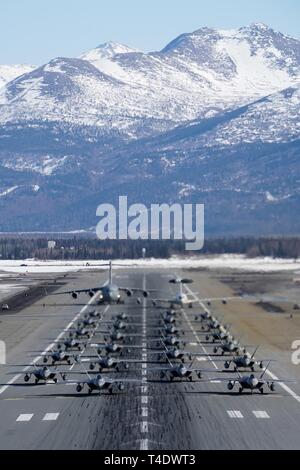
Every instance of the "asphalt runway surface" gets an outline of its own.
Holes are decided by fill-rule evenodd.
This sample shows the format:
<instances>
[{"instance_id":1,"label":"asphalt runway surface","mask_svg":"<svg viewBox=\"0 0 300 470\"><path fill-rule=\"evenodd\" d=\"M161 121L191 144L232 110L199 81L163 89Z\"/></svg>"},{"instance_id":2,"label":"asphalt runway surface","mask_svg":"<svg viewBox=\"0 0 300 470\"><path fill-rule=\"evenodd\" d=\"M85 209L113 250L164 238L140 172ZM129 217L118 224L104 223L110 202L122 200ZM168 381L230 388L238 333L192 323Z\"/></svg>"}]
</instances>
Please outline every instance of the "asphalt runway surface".
<instances>
[{"instance_id":1,"label":"asphalt runway surface","mask_svg":"<svg viewBox=\"0 0 300 470\"><path fill-rule=\"evenodd\" d=\"M210 306L195 304L193 309L185 309L179 316L180 326L185 332L183 339L187 343L183 349L199 354L193 366L208 370L202 374L203 382L195 376L193 382L170 382L161 376L158 368L168 366L164 356L155 353L162 348L157 341L161 332L160 320L166 309L154 307L150 299L144 299L139 306L135 297L125 298L125 305L95 306L95 300L83 294L75 301L69 295L55 296L48 295L55 289L63 291L101 285L107 280L107 273L93 273L83 272L69 275L41 296L37 293L20 309L18 300L16 309L0 315L1 340L6 341L8 366L0 366L0 449L53 450L67 449L88 450L180 450L249 449L300 449L300 384L292 369L280 363L271 363L268 379L278 377L283 380L294 380L295 383L278 384L274 393L267 391L265 395L245 393L238 395L238 386L232 391L227 390L227 382L221 382L220 378L237 377L236 373L223 370L223 358L213 353L214 344L206 341L193 317L205 308L222 315L222 302ZM107 392L88 394L86 389L77 394L75 384L64 383L59 375L59 384L35 385L32 377L29 383L24 383L24 376L30 364L42 364L41 353L50 349L55 339L66 337L81 317L96 308L104 314L100 330L110 332L104 321L111 321L118 313L128 313L130 329L122 359L128 359L129 370L104 372L102 376L121 380L125 378L135 379L140 382L125 385L125 389L111 395ZM161 290L159 297L175 295L176 286L171 287L164 270L125 269L115 273L115 282L122 286ZM72 365L64 364L58 366L58 371L65 371L68 380L81 381L86 378L87 362ZM203 272L201 286L198 282L189 287L194 292L201 292L201 296L211 295L209 275ZM87 346L80 354L82 360L96 355L95 350ZM102 342L107 333L94 332L91 342ZM263 348L258 356L265 357ZM94 378L97 374L89 372ZM207 353L209 357L200 356Z\"/></svg>"}]
</instances>

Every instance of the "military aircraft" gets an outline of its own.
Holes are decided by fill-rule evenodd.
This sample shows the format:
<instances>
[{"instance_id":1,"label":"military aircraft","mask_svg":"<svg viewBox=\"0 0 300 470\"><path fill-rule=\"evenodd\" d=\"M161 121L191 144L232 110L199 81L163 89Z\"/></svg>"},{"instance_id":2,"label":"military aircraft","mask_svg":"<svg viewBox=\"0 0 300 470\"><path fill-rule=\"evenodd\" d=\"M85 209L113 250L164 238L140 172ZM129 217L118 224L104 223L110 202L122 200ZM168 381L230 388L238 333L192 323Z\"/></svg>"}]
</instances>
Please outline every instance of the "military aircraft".
<instances>
[{"instance_id":1,"label":"military aircraft","mask_svg":"<svg viewBox=\"0 0 300 470\"><path fill-rule=\"evenodd\" d=\"M218 318L212 317L202 326L202 330L205 331L209 331L207 332L214 330L221 330L225 327L222 324L221 320L216 319Z\"/></svg>"},{"instance_id":2,"label":"military aircraft","mask_svg":"<svg viewBox=\"0 0 300 470\"><path fill-rule=\"evenodd\" d=\"M41 380L45 383L47 383L51 381L55 383L59 382L58 381L57 376L58 373L56 369L54 371L50 369L46 366L40 368L35 365L32 369L27 371L24 377L24 382L28 383L32 376L35 377L35 384L38 384ZM64 377L64 374L60 373L61 376Z\"/></svg>"},{"instance_id":3,"label":"military aircraft","mask_svg":"<svg viewBox=\"0 0 300 470\"><path fill-rule=\"evenodd\" d=\"M189 296L189 295L183 292L183 285L186 284L192 284L193 280L176 277L176 278L170 280L169 282L172 284L176 284L180 286L179 292L177 294L174 298L170 299L157 298L152 300L153 306L157 306L157 304L161 303L165 303L169 304L171 309L178 308L185 308L183 307L187 306L190 308L194 307L193 306L193 302Z\"/></svg>"},{"instance_id":4,"label":"military aircraft","mask_svg":"<svg viewBox=\"0 0 300 470\"><path fill-rule=\"evenodd\" d=\"M210 341L210 340L214 343L217 341L223 341L230 342L234 341L234 339L231 333L224 327L220 328L220 329L210 333L206 335L206 341Z\"/></svg>"},{"instance_id":5,"label":"military aircraft","mask_svg":"<svg viewBox=\"0 0 300 470\"><path fill-rule=\"evenodd\" d=\"M89 312L84 315L84 318L88 319L89 318L96 318L100 320L102 319L102 313L96 310Z\"/></svg>"},{"instance_id":6,"label":"military aircraft","mask_svg":"<svg viewBox=\"0 0 300 470\"><path fill-rule=\"evenodd\" d=\"M59 350L63 348L64 347L66 352L67 351L77 349L78 351L82 351L86 346L86 342L84 342L78 339L72 338L67 338L65 339L57 342L57 347Z\"/></svg>"},{"instance_id":7,"label":"military aircraft","mask_svg":"<svg viewBox=\"0 0 300 470\"><path fill-rule=\"evenodd\" d=\"M45 363L47 363L49 359L52 360L52 365L65 362L70 365L74 362L77 362L77 357L73 355L68 354L66 351L59 350L57 351L51 351L48 353L42 353L43 361Z\"/></svg>"},{"instance_id":8,"label":"military aircraft","mask_svg":"<svg viewBox=\"0 0 300 470\"><path fill-rule=\"evenodd\" d=\"M255 371L255 367L257 366L261 369L265 368L264 367L264 361L267 361L265 360L261 360L259 361L255 360L255 354L256 354L259 347L257 347L251 356L249 353L245 353L244 355L240 356L233 357L231 360L227 360L224 365L225 369L229 369L231 364L233 364L235 370L243 368L246 369L251 369L253 373Z\"/></svg>"},{"instance_id":9,"label":"military aircraft","mask_svg":"<svg viewBox=\"0 0 300 470\"><path fill-rule=\"evenodd\" d=\"M112 342L108 343L107 342L103 343L99 343L91 344L90 347L96 349L98 354L100 355L101 354L104 352L107 354L111 354L120 353L122 354L123 349L124 351L125 346L117 343L116 342Z\"/></svg>"},{"instance_id":10,"label":"military aircraft","mask_svg":"<svg viewBox=\"0 0 300 470\"><path fill-rule=\"evenodd\" d=\"M148 368L148 371L151 372L160 371L160 377L169 379L172 383L177 378L181 380L185 379L188 381L193 382L193 376L195 373L200 380L202 377L202 372L211 372L208 370L204 371L203 369L196 368L192 368L194 362L196 358L190 363L190 366L187 366L182 363L177 365L172 364L168 358L169 367Z\"/></svg>"},{"instance_id":11,"label":"military aircraft","mask_svg":"<svg viewBox=\"0 0 300 470\"><path fill-rule=\"evenodd\" d=\"M267 386L273 393L275 390L275 383L292 382L290 381L283 381L278 379L274 380L265 380L264 377L269 367L270 363L268 365L261 375L258 378L254 373L249 376L243 376L237 369L238 378L232 378L228 379L222 378L218 378L219 381L224 381L228 382L228 390L232 391L237 383L239 386L239 394L242 394L244 390L250 390L252 395L255 390L257 390L262 394L264 394L264 386Z\"/></svg>"},{"instance_id":12,"label":"military aircraft","mask_svg":"<svg viewBox=\"0 0 300 470\"><path fill-rule=\"evenodd\" d=\"M91 317L83 319L79 321L78 320L77 327L80 328L80 327L87 328L97 328L98 325L100 321L100 319Z\"/></svg>"},{"instance_id":13,"label":"military aircraft","mask_svg":"<svg viewBox=\"0 0 300 470\"><path fill-rule=\"evenodd\" d=\"M99 354L97 359L87 358L82 358L81 361L83 363L90 363L89 368L91 371L95 370L96 366L98 366L99 370L99 372L101 372L105 369L115 369L118 373L121 369L121 366L123 366L125 370L129 370L129 365L126 361L114 358L110 356L100 356Z\"/></svg>"},{"instance_id":14,"label":"military aircraft","mask_svg":"<svg viewBox=\"0 0 300 470\"><path fill-rule=\"evenodd\" d=\"M162 321L166 324L175 324L177 321L177 317L175 313L172 313L175 311L172 311L164 313L162 317Z\"/></svg>"},{"instance_id":15,"label":"military aircraft","mask_svg":"<svg viewBox=\"0 0 300 470\"><path fill-rule=\"evenodd\" d=\"M65 383L72 384L76 385L76 390L79 394L83 390L86 385L89 395L93 393L93 391L98 391L100 396L102 391L107 390L110 394L114 394L114 390L124 391L125 387L125 384L139 384L143 382L141 380L131 379L121 379L105 378L100 374L95 378L93 378L85 371L87 378L86 380L78 381L66 380L65 378Z\"/></svg>"},{"instance_id":16,"label":"military aircraft","mask_svg":"<svg viewBox=\"0 0 300 470\"><path fill-rule=\"evenodd\" d=\"M141 288L120 287L113 282L113 265L112 260L108 263L99 265L102 266L109 266L109 278L107 282L102 286L93 287L86 289L76 289L72 291L62 292L51 294L52 295L59 295L70 294L76 300L80 294L88 294L92 298L98 293L98 304L118 304L122 303L122 293L126 293L127 297L132 297L136 293L141 293L145 298L149 297L150 293L148 290L146 291ZM119 265L123 267L125 265Z\"/></svg>"},{"instance_id":17,"label":"military aircraft","mask_svg":"<svg viewBox=\"0 0 300 470\"><path fill-rule=\"evenodd\" d=\"M90 339L91 335L91 331L90 330L85 328L79 327L80 328L72 329L70 330L69 335L70 338L76 337L77 338L85 338Z\"/></svg>"},{"instance_id":18,"label":"military aircraft","mask_svg":"<svg viewBox=\"0 0 300 470\"><path fill-rule=\"evenodd\" d=\"M161 351L157 351L150 354L157 354L161 357L159 358L162 359L166 356L166 362L168 362L168 360L180 360L184 363L187 359L191 361L193 357L208 357L208 354L191 352L189 351L182 350L177 347L167 347L167 345L162 340L162 344L165 350Z\"/></svg>"},{"instance_id":19,"label":"military aircraft","mask_svg":"<svg viewBox=\"0 0 300 470\"><path fill-rule=\"evenodd\" d=\"M217 354L220 348L221 351L222 356L223 355L226 353L232 354L236 354L240 353L243 348L240 345L239 341L231 341L227 342L223 342L219 345L214 347L214 353Z\"/></svg>"},{"instance_id":20,"label":"military aircraft","mask_svg":"<svg viewBox=\"0 0 300 470\"><path fill-rule=\"evenodd\" d=\"M181 345L186 346L186 342L185 342L179 338L175 335L168 335L166 336L162 335L162 337L163 341L166 346L175 346L177 347ZM158 342L158 346L162 343Z\"/></svg>"}]
</instances>

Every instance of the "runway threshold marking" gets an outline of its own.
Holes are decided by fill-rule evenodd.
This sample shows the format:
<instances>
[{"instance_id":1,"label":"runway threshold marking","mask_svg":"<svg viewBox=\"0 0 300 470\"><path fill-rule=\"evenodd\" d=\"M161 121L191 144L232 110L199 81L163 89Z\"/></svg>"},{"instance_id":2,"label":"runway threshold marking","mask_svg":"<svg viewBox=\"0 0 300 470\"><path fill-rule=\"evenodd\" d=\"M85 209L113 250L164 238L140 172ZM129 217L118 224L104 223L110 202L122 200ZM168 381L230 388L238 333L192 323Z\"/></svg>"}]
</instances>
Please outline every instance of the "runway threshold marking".
<instances>
[{"instance_id":1,"label":"runway threshold marking","mask_svg":"<svg viewBox=\"0 0 300 470\"><path fill-rule=\"evenodd\" d=\"M27 422L31 421L32 417L33 419L34 414L20 414L18 418L15 420L18 422Z\"/></svg>"},{"instance_id":2,"label":"runway threshold marking","mask_svg":"<svg viewBox=\"0 0 300 470\"><path fill-rule=\"evenodd\" d=\"M74 324L79 318L87 309L94 301L97 296L97 293L81 310L74 318L69 324L57 337L52 344L49 345L42 353L42 354L37 357L31 362L29 366L25 367L22 372L26 372L39 361L43 358L42 357L52 350L55 346L56 343L60 341L60 340L65 334ZM9 386L14 384L22 375L23 374L18 374L12 378L7 384L7 385L1 387L0 390L0 395L4 393L9 387Z\"/></svg>"},{"instance_id":3,"label":"runway threshold marking","mask_svg":"<svg viewBox=\"0 0 300 470\"><path fill-rule=\"evenodd\" d=\"M299 404L300 402L300 396L298 395L289 387L282 381L279 381L279 378L273 373L268 369L266 372L266 376L267 374L272 380L277 381L278 381L278 385L297 401ZM188 293L193 296L195 300L199 303L202 308L210 313L212 312L204 305L204 304L194 292L186 285L184 286ZM184 311L185 315L187 314Z\"/></svg>"},{"instance_id":4,"label":"runway threshold marking","mask_svg":"<svg viewBox=\"0 0 300 470\"><path fill-rule=\"evenodd\" d=\"M236 410L232 410L227 411L228 416L233 419L243 419L244 417L240 411Z\"/></svg>"}]
</instances>

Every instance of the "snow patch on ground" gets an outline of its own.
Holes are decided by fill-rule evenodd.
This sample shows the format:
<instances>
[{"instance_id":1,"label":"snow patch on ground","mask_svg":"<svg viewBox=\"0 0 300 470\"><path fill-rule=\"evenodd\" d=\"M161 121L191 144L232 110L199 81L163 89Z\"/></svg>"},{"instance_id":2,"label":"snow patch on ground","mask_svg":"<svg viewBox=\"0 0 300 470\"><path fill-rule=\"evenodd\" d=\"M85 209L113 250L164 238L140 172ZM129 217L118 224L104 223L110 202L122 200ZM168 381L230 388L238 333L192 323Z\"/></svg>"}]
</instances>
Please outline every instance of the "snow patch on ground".
<instances>
[{"instance_id":1,"label":"snow patch on ground","mask_svg":"<svg viewBox=\"0 0 300 470\"><path fill-rule=\"evenodd\" d=\"M114 268L115 270L122 269L126 269L130 266L137 269L142 268L151 268L155 269L160 268L173 270L178 269L203 268L211 270L230 269L255 272L262 272L299 271L300 267L300 260L286 259L260 258L248 258L243 255L222 255L223 256L175 257L167 260L161 259L117 260L112 262L119 265ZM68 262L64 261L36 261L30 260L16 261L10 261L0 260L0 271L12 273L42 273L71 272L95 269L108 269L100 266L108 262L106 260L92 261L72 261ZM25 262L26 266L22 267Z\"/></svg>"}]
</instances>

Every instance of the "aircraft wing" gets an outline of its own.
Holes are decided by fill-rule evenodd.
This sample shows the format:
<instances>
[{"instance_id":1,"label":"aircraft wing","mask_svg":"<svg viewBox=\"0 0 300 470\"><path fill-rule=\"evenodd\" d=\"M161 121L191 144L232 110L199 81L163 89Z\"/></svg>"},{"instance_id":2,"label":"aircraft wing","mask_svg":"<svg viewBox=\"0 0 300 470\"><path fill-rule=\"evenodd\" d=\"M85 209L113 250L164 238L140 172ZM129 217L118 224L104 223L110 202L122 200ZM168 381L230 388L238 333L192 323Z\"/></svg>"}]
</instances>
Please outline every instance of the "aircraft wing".
<instances>
[{"instance_id":1,"label":"aircraft wing","mask_svg":"<svg viewBox=\"0 0 300 470\"><path fill-rule=\"evenodd\" d=\"M159 290L151 289L136 288L128 287L118 287L119 290L125 292L131 291L135 293L143 293L145 292L150 293L159 292Z\"/></svg>"},{"instance_id":2,"label":"aircraft wing","mask_svg":"<svg viewBox=\"0 0 300 470\"><path fill-rule=\"evenodd\" d=\"M167 303L174 303L175 301L175 299L171 300L172 299L160 299L152 298L154 299L150 299L154 302Z\"/></svg>"},{"instance_id":3,"label":"aircraft wing","mask_svg":"<svg viewBox=\"0 0 300 470\"><path fill-rule=\"evenodd\" d=\"M67 291L55 293L50 294L48 294L52 296L72 294L75 293L77 294L94 292L96 295L96 293L101 291L102 289L102 287L94 287L96 288L82 289L75 289L71 291Z\"/></svg>"}]
</instances>

